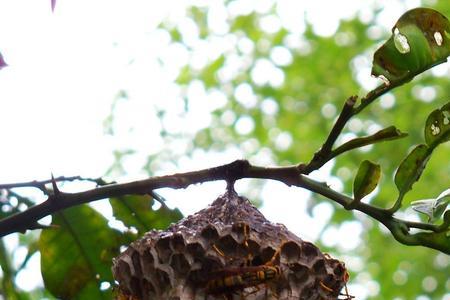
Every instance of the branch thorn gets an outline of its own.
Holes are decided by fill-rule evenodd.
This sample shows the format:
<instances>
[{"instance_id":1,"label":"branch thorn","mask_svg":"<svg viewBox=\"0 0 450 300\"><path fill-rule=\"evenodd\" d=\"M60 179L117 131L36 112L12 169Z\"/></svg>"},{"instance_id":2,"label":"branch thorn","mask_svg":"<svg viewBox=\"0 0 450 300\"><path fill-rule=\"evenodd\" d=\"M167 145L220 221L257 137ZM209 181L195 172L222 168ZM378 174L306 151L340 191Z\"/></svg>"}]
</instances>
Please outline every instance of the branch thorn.
<instances>
[{"instance_id":1,"label":"branch thorn","mask_svg":"<svg viewBox=\"0 0 450 300\"><path fill-rule=\"evenodd\" d=\"M51 173L51 181L53 192L56 198L57 197L61 194L59 193L61 193L58 187L57 186L56 180L55 179L53 173Z\"/></svg>"}]
</instances>

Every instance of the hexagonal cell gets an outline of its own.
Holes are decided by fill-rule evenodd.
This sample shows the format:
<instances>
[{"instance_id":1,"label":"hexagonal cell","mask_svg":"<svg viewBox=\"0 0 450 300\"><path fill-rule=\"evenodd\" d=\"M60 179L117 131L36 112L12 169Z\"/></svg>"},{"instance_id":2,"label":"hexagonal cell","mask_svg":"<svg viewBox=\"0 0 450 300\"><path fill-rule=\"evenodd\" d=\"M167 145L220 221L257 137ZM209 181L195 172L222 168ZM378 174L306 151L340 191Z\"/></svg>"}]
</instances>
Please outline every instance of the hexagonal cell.
<instances>
[{"instance_id":1,"label":"hexagonal cell","mask_svg":"<svg viewBox=\"0 0 450 300\"><path fill-rule=\"evenodd\" d=\"M202 229L202 230L200 234L202 238L203 238L208 242L214 242L218 239L219 235L216 228L214 226L210 225L209 225Z\"/></svg>"},{"instance_id":2,"label":"hexagonal cell","mask_svg":"<svg viewBox=\"0 0 450 300\"><path fill-rule=\"evenodd\" d=\"M156 290L152 283L151 282L144 279L143 281L142 279L142 289L143 299L152 299L154 298L156 294Z\"/></svg>"},{"instance_id":3,"label":"hexagonal cell","mask_svg":"<svg viewBox=\"0 0 450 300\"><path fill-rule=\"evenodd\" d=\"M223 253L219 253L219 256L223 254L226 258L230 258L231 259L239 256L236 252L239 246L239 244L236 240L235 241L231 235L226 235L215 242L215 246Z\"/></svg>"},{"instance_id":4,"label":"hexagonal cell","mask_svg":"<svg viewBox=\"0 0 450 300\"><path fill-rule=\"evenodd\" d=\"M159 286L163 289L166 287L170 286L170 281L169 274L164 271L160 269L155 269L155 276L154 276Z\"/></svg>"},{"instance_id":5,"label":"hexagonal cell","mask_svg":"<svg viewBox=\"0 0 450 300\"><path fill-rule=\"evenodd\" d=\"M317 274L326 274L327 270L326 271L325 260L320 258L314 263L314 264L312 268Z\"/></svg>"},{"instance_id":6,"label":"hexagonal cell","mask_svg":"<svg viewBox=\"0 0 450 300\"><path fill-rule=\"evenodd\" d=\"M330 295L335 296L339 295L339 294L341 287L339 286L339 282L335 279L333 275L326 275L320 282L321 285Z\"/></svg>"},{"instance_id":7,"label":"hexagonal cell","mask_svg":"<svg viewBox=\"0 0 450 300\"><path fill-rule=\"evenodd\" d=\"M182 276L186 275L190 269L190 265L184 255L184 254L179 253L175 253L174 255L173 253L170 259L170 265L174 271L174 272L178 273Z\"/></svg>"},{"instance_id":8,"label":"hexagonal cell","mask_svg":"<svg viewBox=\"0 0 450 300\"><path fill-rule=\"evenodd\" d=\"M309 274L309 269L307 266L297 263L293 263L288 267L291 271L289 274L290 282L291 280L297 285L306 282L310 275Z\"/></svg>"},{"instance_id":9,"label":"hexagonal cell","mask_svg":"<svg viewBox=\"0 0 450 300\"><path fill-rule=\"evenodd\" d=\"M120 260L116 265L118 281L120 282L129 280L129 279L131 276L131 269L128 263L124 260Z\"/></svg>"},{"instance_id":10,"label":"hexagonal cell","mask_svg":"<svg viewBox=\"0 0 450 300\"><path fill-rule=\"evenodd\" d=\"M231 230L233 237L237 242L241 243L245 243L246 240L249 239L250 235L250 226L247 224L243 222L240 222L232 224Z\"/></svg>"},{"instance_id":11,"label":"hexagonal cell","mask_svg":"<svg viewBox=\"0 0 450 300\"><path fill-rule=\"evenodd\" d=\"M185 249L187 254L191 255L191 256L193 259L204 256L206 251L200 243L190 243L192 244L188 244Z\"/></svg>"},{"instance_id":12,"label":"hexagonal cell","mask_svg":"<svg viewBox=\"0 0 450 300\"><path fill-rule=\"evenodd\" d=\"M304 242L302 245L302 256L303 256L307 259L309 259L311 257L317 257L319 254L317 247L311 243L307 242Z\"/></svg>"},{"instance_id":13,"label":"hexagonal cell","mask_svg":"<svg viewBox=\"0 0 450 300\"><path fill-rule=\"evenodd\" d=\"M160 263L164 263L168 262L169 259L171 254L170 243L170 239L169 237L165 237L160 239L156 242L155 248L158 254L158 256Z\"/></svg>"},{"instance_id":14,"label":"hexagonal cell","mask_svg":"<svg viewBox=\"0 0 450 300\"><path fill-rule=\"evenodd\" d=\"M293 262L298 261L301 255L301 249L299 245L295 242L291 241L287 242L286 242L281 246L280 253L280 260L284 263L289 264Z\"/></svg>"},{"instance_id":15,"label":"hexagonal cell","mask_svg":"<svg viewBox=\"0 0 450 300\"><path fill-rule=\"evenodd\" d=\"M345 267L342 263L338 261L333 259L332 262L336 266L333 266L333 273L340 278L344 278L344 280L347 281L345 278L346 277L348 277L348 275L347 271Z\"/></svg>"},{"instance_id":16,"label":"hexagonal cell","mask_svg":"<svg viewBox=\"0 0 450 300\"><path fill-rule=\"evenodd\" d=\"M139 278L142 277L142 271L140 261L140 254L136 251L132 253L131 258L135 273L134 276L139 277Z\"/></svg>"},{"instance_id":17,"label":"hexagonal cell","mask_svg":"<svg viewBox=\"0 0 450 300\"><path fill-rule=\"evenodd\" d=\"M133 295L139 298L142 298L142 293L140 287L140 279L136 278L137 277L132 277L130 283L130 287Z\"/></svg>"},{"instance_id":18,"label":"hexagonal cell","mask_svg":"<svg viewBox=\"0 0 450 300\"><path fill-rule=\"evenodd\" d=\"M261 262L261 264L266 264L271 263L269 264L275 263L279 263L279 257L276 257L274 256L278 254L276 250L271 247L266 247L259 252L261 253L257 256L255 256L255 259L259 259Z\"/></svg>"},{"instance_id":19,"label":"hexagonal cell","mask_svg":"<svg viewBox=\"0 0 450 300\"><path fill-rule=\"evenodd\" d=\"M219 257L204 257L202 260L202 269L206 272L211 272L214 270L220 269L224 267L223 266L222 262Z\"/></svg>"},{"instance_id":20,"label":"hexagonal cell","mask_svg":"<svg viewBox=\"0 0 450 300\"><path fill-rule=\"evenodd\" d=\"M316 286L315 288L314 284L309 284L302 289L300 293L300 299L305 300L313 300L318 299L318 294L314 291L316 291Z\"/></svg>"},{"instance_id":21,"label":"hexagonal cell","mask_svg":"<svg viewBox=\"0 0 450 300\"><path fill-rule=\"evenodd\" d=\"M171 250L173 250L175 252L183 252L183 251L185 247L185 242L183 236L180 234L174 234L170 240L170 244Z\"/></svg>"},{"instance_id":22,"label":"hexagonal cell","mask_svg":"<svg viewBox=\"0 0 450 300\"><path fill-rule=\"evenodd\" d=\"M154 259L152 254L149 250L145 250L141 255L141 265L143 274L145 278L147 278L153 274L154 270Z\"/></svg>"}]
</instances>

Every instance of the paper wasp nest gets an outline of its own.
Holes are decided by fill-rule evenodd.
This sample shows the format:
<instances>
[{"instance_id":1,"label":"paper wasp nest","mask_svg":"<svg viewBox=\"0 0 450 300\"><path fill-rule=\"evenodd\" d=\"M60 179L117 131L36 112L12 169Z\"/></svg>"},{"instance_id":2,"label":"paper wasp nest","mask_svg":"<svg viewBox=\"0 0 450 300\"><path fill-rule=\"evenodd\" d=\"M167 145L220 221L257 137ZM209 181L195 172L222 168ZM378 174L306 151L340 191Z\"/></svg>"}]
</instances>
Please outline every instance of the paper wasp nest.
<instances>
[{"instance_id":1,"label":"paper wasp nest","mask_svg":"<svg viewBox=\"0 0 450 300\"><path fill-rule=\"evenodd\" d=\"M217 199L208 207L172 225L165 231L151 231L132 244L114 260L113 273L119 284L119 299L165 299L181 300L244 299L248 300L261 299L337 299L349 278L345 266L341 262L321 253L316 246L297 237L282 225L269 222L246 198L240 197L232 190Z\"/></svg>"}]
</instances>

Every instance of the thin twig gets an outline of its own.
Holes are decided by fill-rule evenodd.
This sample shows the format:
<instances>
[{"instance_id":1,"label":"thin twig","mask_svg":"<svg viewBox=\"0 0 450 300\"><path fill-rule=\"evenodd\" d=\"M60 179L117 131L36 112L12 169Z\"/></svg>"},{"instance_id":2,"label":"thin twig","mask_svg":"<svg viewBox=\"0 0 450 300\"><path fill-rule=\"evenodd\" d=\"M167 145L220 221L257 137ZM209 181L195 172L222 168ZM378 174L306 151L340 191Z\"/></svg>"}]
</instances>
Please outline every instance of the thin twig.
<instances>
[{"instance_id":1,"label":"thin twig","mask_svg":"<svg viewBox=\"0 0 450 300\"><path fill-rule=\"evenodd\" d=\"M60 182L83 181L88 181L93 182L100 186L108 184L101 178L86 178L79 176L74 176L70 177L60 176L61 177L52 178L47 180L39 181L33 180L35 181L21 182L5 184L0 184L0 189L7 189L20 188L29 187L36 188L42 191L46 194L49 193L45 185L50 184L53 182Z\"/></svg>"},{"instance_id":2,"label":"thin twig","mask_svg":"<svg viewBox=\"0 0 450 300\"><path fill-rule=\"evenodd\" d=\"M337 120L320 150L315 153L312 159L308 164L303 167L302 173L307 174L322 167L325 163L331 159L330 155L333 147L337 139L341 133L345 125L348 121L353 115L353 108L357 100L357 96L352 96L347 99Z\"/></svg>"},{"instance_id":3,"label":"thin twig","mask_svg":"<svg viewBox=\"0 0 450 300\"><path fill-rule=\"evenodd\" d=\"M317 152L316 152L311 160L308 164L300 164L298 167L302 174L308 174L315 170L319 169L321 167L336 156L332 151L334 144L349 120L363 110L370 104L379 97L403 83L394 83L389 85L383 84L371 91L365 96L361 100L359 105L355 107L357 96L352 96L348 98L343 107L340 114L321 149Z\"/></svg>"}]
</instances>

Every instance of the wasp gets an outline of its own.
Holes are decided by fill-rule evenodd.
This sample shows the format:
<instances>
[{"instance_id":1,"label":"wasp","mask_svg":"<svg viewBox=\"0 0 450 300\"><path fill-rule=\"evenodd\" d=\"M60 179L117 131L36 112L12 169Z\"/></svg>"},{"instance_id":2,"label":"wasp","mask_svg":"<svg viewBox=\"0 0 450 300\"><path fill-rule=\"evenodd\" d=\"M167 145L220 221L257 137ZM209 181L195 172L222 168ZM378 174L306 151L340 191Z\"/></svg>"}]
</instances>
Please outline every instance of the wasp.
<instances>
[{"instance_id":1,"label":"wasp","mask_svg":"<svg viewBox=\"0 0 450 300\"><path fill-rule=\"evenodd\" d=\"M209 273L210 278L206 283L205 291L206 290L205 296L210 295L224 295L226 299L232 299L233 294L241 293L241 296L245 297L260 290L259 286L263 284L267 285L268 283L276 280L282 276L281 268L274 263L277 256L279 256L280 251L279 250L274 253L272 257L267 263L258 265L252 265L253 258L249 250L245 260L245 264L240 266L228 266ZM242 244L245 248L249 249L249 245L248 241L250 233L250 227L246 224L242 223L240 224L236 224L236 228L241 229L244 237ZM225 257L226 255L215 244L211 247L221 256ZM245 288L253 288L253 291L244 296L243 293Z\"/></svg>"},{"instance_id":2,"label":"wasp","mask_svg":"<svg viewBox=\"0 0 450 300\"><path fill-rule=\"evenodd\" d=\"M336 299L343 300L351 300L356 297L349 295L349 294L347 286L347 282L349 281L349 277L350 277L349 273L344 269L343 279L344 283L345 293L339 293L338 298ZM332 288L328 286L322 281L320 281L319 284L321 288L330 293L334 293L336 292ZM332 259L330 255L326 253L324 255L326 259L330 260ZM344 298L340 298L340 295L341 296L346 297ZM342 267L344 267L343 264Z\"/></svg>"},{"instance_id":3,"label":"wasp","mask_svg":"<svg viewBox=\"0 0 450 300\"><path fill-rule=\"evenodd\" d=\"M266 284L277 279L281 276L281 269L279 266L259 265L261 266L237 267L226 267L213 272L210 274L211 278L206 284L206 295L210 294L217 295L223 294L228 299L232 299L232 295L242 291L247 288L254 287L254 291L250 292L249 294L259 291L258 285Z\"/></svg>"}]
</instances>

